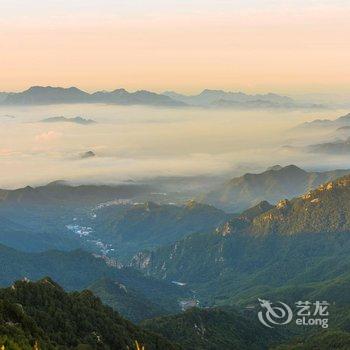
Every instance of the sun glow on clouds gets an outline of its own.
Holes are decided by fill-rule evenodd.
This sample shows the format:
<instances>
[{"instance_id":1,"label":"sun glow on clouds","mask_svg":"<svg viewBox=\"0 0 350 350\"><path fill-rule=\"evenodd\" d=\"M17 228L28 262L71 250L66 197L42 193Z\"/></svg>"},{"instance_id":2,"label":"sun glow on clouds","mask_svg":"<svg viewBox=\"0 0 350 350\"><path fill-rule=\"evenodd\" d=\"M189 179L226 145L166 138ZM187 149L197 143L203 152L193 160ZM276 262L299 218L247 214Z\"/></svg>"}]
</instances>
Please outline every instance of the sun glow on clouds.
<instances>
[{"instance_id":1,"label":"sun glow on clouds","mask_svg":"<svg viewBox=\"0 0 350 350\"><path fill-rule=\"evenodd\" d=\"M59 1L4 1L5 15L0 22L2 89L23 89L33 84L52 85L77 85L88 90L103 89L112 89L122 86L132 90L146 88L161 91L168 88L191 92L207 87L259 91L275 90L294 91L345 89L350 77L348 62L350 55L348 10L350 5L344 1L287 1L280 4L275 1L232 1L169 1L163 2L151 0L146 2L136 1L129 5L124 1L75 1L70 4Z\"/></svg>"},{"instance_id":2,"label":"sun glow on clouds","mask_svg":"<svg viewBox=\"0 0 350 350\"><path fill-rule=\"evenodd\" d=\"M1 150L0 148L0 157L2 157L11 156L13 153L14 152L10 149L6 148L2 148Z\"/></svg>"},{"instance_id":3,"label":"sun glow on clouds","mask_svg":"<svg viewBox=\"0 0 350 350\"><path fill-rule=\"evenodd\" d=\"M35 141L39 143L44 143L53 141L58 139L63 135L59 132L56 132L51 130L37 135L35 137Z\"/></svg>"}]
</instances>

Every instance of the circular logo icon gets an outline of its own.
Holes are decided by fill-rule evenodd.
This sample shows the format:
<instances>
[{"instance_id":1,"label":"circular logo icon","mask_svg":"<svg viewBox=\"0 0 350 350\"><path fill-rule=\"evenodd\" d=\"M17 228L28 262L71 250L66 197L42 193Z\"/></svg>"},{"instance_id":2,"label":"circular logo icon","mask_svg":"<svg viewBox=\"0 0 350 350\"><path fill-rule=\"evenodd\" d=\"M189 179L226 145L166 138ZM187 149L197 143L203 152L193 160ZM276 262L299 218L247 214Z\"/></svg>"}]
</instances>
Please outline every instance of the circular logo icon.
<instances>
[{"instance_id":1,"label":"circular logo icon","mask_svg":"<svg viewBox=\"0 0 350 350\"><path fill-rule=\"evenodd\" d=\"M259 321L265 326L271 328L275 325L285 325L291 322L293 317L293 313L290 307L286 304L282 302L278 302L274 304L267 300L258 299L261 307L263 310L259 311L258 314Z\"/></svg>"}]
</instances>

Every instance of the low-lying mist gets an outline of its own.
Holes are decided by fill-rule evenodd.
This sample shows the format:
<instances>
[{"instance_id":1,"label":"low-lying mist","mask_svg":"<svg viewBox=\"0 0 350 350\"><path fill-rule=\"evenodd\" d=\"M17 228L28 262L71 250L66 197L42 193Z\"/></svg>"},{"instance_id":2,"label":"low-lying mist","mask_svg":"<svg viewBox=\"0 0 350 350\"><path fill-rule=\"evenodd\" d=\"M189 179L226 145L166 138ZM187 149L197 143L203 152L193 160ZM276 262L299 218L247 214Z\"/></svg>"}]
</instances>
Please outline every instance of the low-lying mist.
<instances>
[{"instance_id":1,"label":"low-lying mist","mask_svg":"<svg viewBox=\"0 0 350 350\"><path fill-rule=\"evenodd\" d=\"M110 105L88 105L63 105L28 107L0 107L0 188L14 188L30 185L37 185L60 179L64 179L79 183L117 183L122 181L148 179L153 177L164 176L224 175L228 177L239 175L247 171L254 172L275 164L287 165L293 163L306 168L318 169L343 168L350 167L350 157L318 156L303 151L298 147L283 147L304 144L320 143L320 134L311 132L302 134L292 128L302 122L324 118L333 119L342 115L345 111L239 111L235 110L190 108L174 109L142 107L126 107ZM97 124L83 125L71 123L42 123L43 119L57 116L72 117L79 116L95 120ZM91 150L95 156L85 157L81 156Z\"/></svg>"}]
</instances>

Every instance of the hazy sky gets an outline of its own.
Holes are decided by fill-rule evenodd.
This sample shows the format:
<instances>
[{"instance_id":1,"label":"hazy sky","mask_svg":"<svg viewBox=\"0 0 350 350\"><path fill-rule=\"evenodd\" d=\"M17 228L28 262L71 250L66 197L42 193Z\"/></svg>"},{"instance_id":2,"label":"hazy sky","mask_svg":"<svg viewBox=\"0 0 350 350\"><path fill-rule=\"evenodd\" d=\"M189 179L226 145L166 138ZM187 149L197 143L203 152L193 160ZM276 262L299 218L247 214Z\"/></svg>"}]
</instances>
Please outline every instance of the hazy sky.
<instances>
[{"instance_id":1,"label":"hazy sky","mask_svg":"<svg viewBox=\"0 0 350 350\"><path fill-rule=\"evenodd\" d=\"M320 1L214 0L83 0L0 0L0 68L1 76L0 91L24 89L32 85L76 85L86 90L111 89L122 87L132 90L143 88L159 91L171 89L187 92L195 92L203 88L219 88L250 91L274 91L288 93L313 92L347 92L350 79L350 23L349 19L350 1Z\"/></svg>"}]
</instances>

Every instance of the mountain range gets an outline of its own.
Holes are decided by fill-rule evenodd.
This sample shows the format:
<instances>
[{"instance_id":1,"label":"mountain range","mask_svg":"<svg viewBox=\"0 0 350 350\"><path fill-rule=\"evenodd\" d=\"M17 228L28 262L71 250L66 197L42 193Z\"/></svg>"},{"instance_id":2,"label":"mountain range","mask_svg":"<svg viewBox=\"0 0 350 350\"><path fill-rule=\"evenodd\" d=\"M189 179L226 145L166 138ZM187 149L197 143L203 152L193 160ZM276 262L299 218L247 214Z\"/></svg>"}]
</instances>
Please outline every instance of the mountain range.
<instances>
[{"instance_id":1,"label":"mountain range","mask_svg":"<svg viewBox=\"0 0 350 350\"><path fill-rule=\"evenodd\" d=\"M255 109L296 108L323 108L325 106L305 103L300 103L288 97L279 95L273 93L252 95L247 94L240 92L228 92L220 90L203 90L199 95L188 96L169 91L162 94L152 92L145 90L141 90L134 92L129 92L124 89L118 89L111 91L100 91L92 93L88 93L75 87L66 88L46 86L34 86L22 92L10 93L2 93L0 96L0 104L7 105L39 105L60 104L83 103L103 103L123 105L140 105L163 106L176 107L193 106L223 108Z\"/></svg>"},{"instance_id":2,"label":"mountain range","mask_svg":"<svg viewBox=\"0 0 350 350\"><path fill-rule=\"evenodd\" d=\"M151 201L137 204L108 202L110 187L74 187L60 182L45 186L34 192L32 188L1 193L0 214L1 240L10 239L13 232L21 232L23 245L33 245L34 235L56 241L62 234L61 224L71 219L78 225L85 222L89 225L96 220L94 230L102 224L100 232L94 232L107 240L116 238L116 245L130 242L144 249L149 243L153 250L140 250L126 267L113 258L76 249L68 251L50 250L38 252L23 252L0 244L0 285L10 288L0 289L0 346L5 343L8 350L31 349L36 342L44 349L136 349L136 341L148 349L166 349L203 350L228 348L234 350L331 349L348 350L350 342L350 302L348 293L350 280L350 175L341 176L343 171L331 173L310 173L294 166L273 166L265 172L277 183L276 177L289 190L308 179L306 192L292 199L281 198L272 204L265 200L239 213L229 214L210 206L191 201L182 206L156 204ZM330 302L329 329L313 328L308 330L293 326L271 330L259 324L257 318L258 298L273 301L282 300L290 304L300 300L326 300ZM200 306L180 313L180 306L184 303ZM325 183L315 186L323 178ZM99 204L102 198L108 203ZM125 318L139 324L134 325Z\"/></svg>"},{"instance_id":3,"label":"mountain range","mask_svg":"<svg viewBox=\"0 0 350 350\"><path fill-rule=\"evenodd\" d=\"M198 203L192 200L181 206L177 206L172 204L157 204L153 202L148 202L136 204L114 205L104 206L93 211L93 215L82 218L82 223L93 228L94 232L94 236L103 241L108 242L113 245L116 256L122 260L131 257L141 249L154 249L163 245L172 243L186 236L196 232L210 231L221 223L227 220L228 216L225 212L209 205Z\"/></svg>"},{"instance_id":4,"label":"mountain range","mask_svg":"<svg viewBox=\"0 0 350 350\"><path fill-rule=\"evenodd\" d=\"M205 304L211 305L237 303L259 293L263 298L267 292L279 287L301 283L319 282L340 276L348 271L350 264L348 252L350 248L350 207L350 175L345 177L326 183L300 197L290 200L282 200L274 207L265 202L231 219L211 233L193 234L167 247L163 247L153 252L141 252L134 257L131 265L157 278L180 281L197 292L199 299Z\"/></svg>"},{"instance_id":5,"label":"mountain range","mask_svg":"<svg viewBox=\"0 0 350 350\"><path fill-rule=\"evenodd\" d=\"M323 133L320 140L319 142L300 147L289 146L285 146L286 149L297 149L307 153L324 154L339 156L349 154L350 150L349 143L350 145L350 113L346 114L333 120L329 119L318 119L308 122L302 123L291 130L294 131L312 133L319 136L321 131Z\"/></svg>"},{"instance_id":6,"label":"mountain range","mask_svg":"<svg viewBox=\"0 0 350 350\"><path fill-rule=\"evenodd\" d=\"M234 349L307 350L348 350L350 345L349 323L350 319L349 296L349 289L350 277L348 273L346 276L324 281L320 283L299 284L284 288L276 289L268 293L269 300L283 300L291 306L297 300L332 300L333 304L329 311L329 328L325 330L315 330L307 332L295 329L291 330L261 327L254 316L257 310L256 300L261 296L262 291L257 289L257 295L249 300L249 308L238 309L227 306L223 307L192 309L181 314L165 316L143 321L140 326L158 333L170 340L178 342L186 349L220 349L225 348Z\"/></svg>"},{"instance_id":7,"label":"mountain range","mask_svg":"<svg viewBox=\"0 0 350 350\"><path fill-rule=\"evenodd\" d=\"M116 185L72 185L64 181L58 180L42 186L34 187L28 186L14 190L0 189L0 209L2 204L11 204L9 203L25 205L46 205L51 204L55 205L80 204L91 205L119 199L128 199L138 195L151 192L153 188L147 185L131 183L127 183Z\"/></svg>"},{"instance_id":8,"label":"mountain range","mask_svg":"<svg viewBox=\"0 0 350 350\"><path fill-rule=\"evenodd\" d=\"M278 165L268 169L262 173L254 174L248 173L240 177L234 178L218 186L208 193L200 196L199 200L213 205L230 212L239 212L257 204L261 201L265 200L271 203L275 203L282 198L290 199L318 186L323 183L335 179L344 175L350 173L350 170L339 170L320 172L308 172L294 165L290 165L283 167Z\"/></svg>"},{"instance_id":9,"label":"mountain range","mask_svg":"<svg viewBox=\"0 0 350 350\"><path fill-rule=\"evenodd\" d=\"M56 181L47 185L35 187L28 186L23 188L12 190L0 190L0 222L2 226L0 232L0 242L13 248L29 252L39 252L52 249L69 250L79 248L83 244L85 249L96 252L100 252L99 242L82 242L78 234L74 234L66 227L74 222L74 218L82 216L92 208L101 203L110 202L128 201L137 196L144 195L155 190L148 185L131 183L116 185L71 185L63 181Z\"/></svg>"},{"instance_id":10,"label":"mountain range","mask_svg":"<svg viewBox=\"0 0 350 350\"><path fill-rule=\"evenodd\" d=\"M82 125L87 125L94 124L97 122L91 119L88 119L80 117L68 118L61 116L59 117L54 117L46 118L40 121L40 122L45 123L72 123Z\"/></svg>"},{"instance_id":11,"label":"mountain range","mask_svg":"<svg viewBox=\"0 0 350 350\"><path fill-rule=\"evenodd\" d=\"M280 198L289 199L318 186L321 183L349 173L346 169L327 172L307 172L295 166L275 166L260 174L247 174L217 186L216 190L197 198L202 202L192 200L179 204L168 203L172 195L163 196L161 205L146 199L158 190L156 182L145 184L134 183L111 186L103 185L87 185L73 186L63 181L56 181L47 185L34 188L30 187L14 190L0 190L0 222L2 226L0 233L0 242L13 248L29 252L40 252L53 249L66 250L81 248L99 254L107 254L112 257L117 257L119 262L125 263L138 252L144 250L153 250L175 242L196 232L202 233L211 231L231 217L227 212L239 213L260 201L270 202L264 207L276 204Z\"/></svg>"},{"instance_id":12,"label":"mountain range","mask_svg":"<svg viewBox=\"0 0 350 350\"><path fill-rule=\"evenodd\" d=\"M134 105L177 106L184 106L184 103L173 100L167 96L143 90L138 91L131 93L123 89L118 89L111 92L102 91L90 94L75 87L66 88L56 87L49 87L34 86L22 92L14 93L10 93L3 97L1 103L5 105L41 105L60 104L83 103L106 103L126 105Z\"/></svg>"},{"instance_id":13,"label":"mountain range","mask_svg":"<svg viewBox=\"0 0 350 350\"><path fill-rule=\"evenodd\" d=\"M316 129L331 128L329 127L337 128L345 126L350 126L350 113L347 114L338 118L334 120L328 119L318 119L308 122L303 123L297 126L295 129L304 130L302 129L308 130L313 129L318 130Z\"/></svg>"},{"instance_id":14,"label":"mountain range","mask_svg":"<svg viewBox=\"0 0 350 350\"><path fill-rule=\"evenodd\" d=\"M144 276L138 271L128 268L118 268L112 260L106 260L101 257L92 255L93 254L81 250L77 250L66 252L55 250L38 253L27 253L12 249L0 244L0 262L4 267L0 272L0 285L5 287L11 285L14 281L19 280L24 278L35 281L48 276L52 278L68 291L81 290L90 288L96 291L98 296L102 281L106 280L124 287L126 291L132 293L140 298L136 304L136 298L123 298L119 295L119 311L125 311L125 316L130 317L133 309L139 308L140 303L152 305L155 313L160 314L169 313L180 311L179 301L191 297L192 293L187 288L178 286L170 282L160 281L150 277Z\"/></svg>"},{"instance_id":15,"label":"mountain range","mask_svg":"<svg viewBox=\"0 0 350 350\"><path fill-rule=\"evenodd\" d=\"M350 154L350 137L346 138L348 139L343 140L339 140L310 145L306 147L306 150L311 153L329 154L334 155L346 155Z\"/></svg>"},{"instance_id":16,"label":"mountain range","mask_svg":"<svg viewBox=\"0 0 350 350\"><path fill-rule=\"evenodd\" d=\"M313 332L290 339L292 335L282 330L270 329L263 326L248 314L231 307L199 309L192 309L177 315L160 317L144 321L137 326L126 320L115 311L101 303L100 299L87 290L71 293L67 293L48 276L36 282L31 282L27 280L17 281L8 288L0 289L0 342L7 350L58 349L86 350L99 349L151 349L203 350L207 349L258 350L296 350L308 350L312 349L323 350L347 350L350 343L349 334L345 329L350 316L349 309L342 309L341 317L337 316L337 323L344 322L343 326L333 326L325 331Z\"/></svg>"},{"instance_id":17,"label":"mountain range","mask_svg":"<svg viewBox=\"0 0 350 350\"><path fill-rule=\"evenodd\" d=\"M273 93L249 95L242 92L232 92L220 90L216 90L205 89L200 94L188 96L171 91L164 92L163 94L175 100L194 106L202 106L222 108L248 108L246 109L265 108L269 109L278 108L324 108L324 106L311 104L301 104L289 97L276 94Z\"/></svg>"},{"instance_id":18,"label":"mountain range","mask_svg":"<svg viewBox=\"0 0 350 350\"><path fill-rule=\"evenodd\" d=\"M53 249L66 250L81 248L93 252L106 254L106 250L120 261L130 258L141 249L154 249L162 245L171 243L194 232L205 230L210 231L229 217L225 212L209 205L189 201L182 205L168 204L159 204L149 201L142 202L142 198L152 197L156 189L156 184L129 183L118 185L86 185L74 186L62 181L56 181L44 186L34 187L27 187L15 190L0 190L0 223L3 227L0 231L0 242L13 248L29 252L40 252Z\"/></svg>"}]
</instances>

